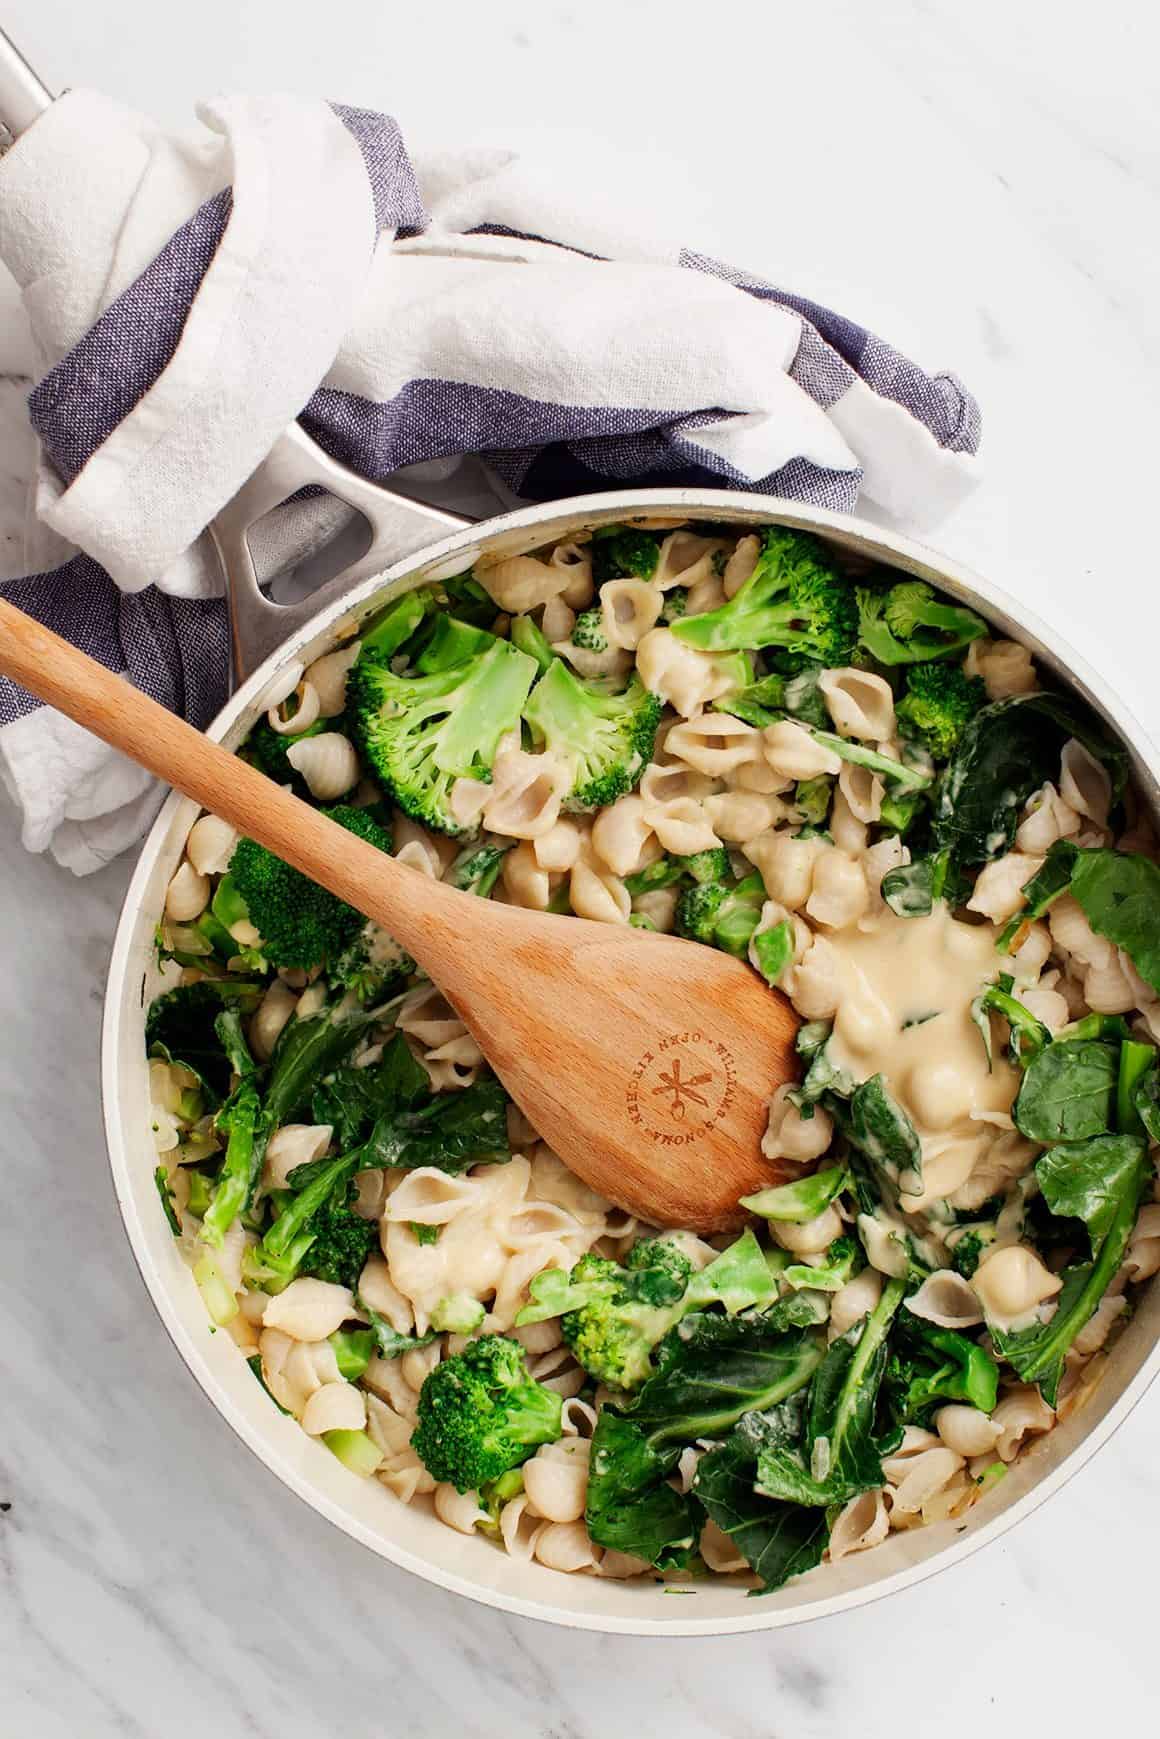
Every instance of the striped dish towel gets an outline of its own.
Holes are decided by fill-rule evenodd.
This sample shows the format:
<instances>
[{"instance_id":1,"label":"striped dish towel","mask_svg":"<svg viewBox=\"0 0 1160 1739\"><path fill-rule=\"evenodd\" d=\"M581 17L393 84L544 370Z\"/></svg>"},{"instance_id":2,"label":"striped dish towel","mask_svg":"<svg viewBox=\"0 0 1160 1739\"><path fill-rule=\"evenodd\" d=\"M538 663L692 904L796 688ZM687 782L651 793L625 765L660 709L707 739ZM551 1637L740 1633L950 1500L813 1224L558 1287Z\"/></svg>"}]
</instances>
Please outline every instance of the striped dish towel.
<instances>
[{"instance_id":1,"label":"striped dish towel","mask_svg":"<svg viewBox=\"0 0 1160 1739\"><path fill-rule=\"evenodd\" d=\"M639 484L733 486L851 511L861 499L914 526L935 522L974 484L980 423L976 403L952 374L930 375L853 320L702 255L647 238L636 211L611 212L593 190L563 188L558 166L491 149L436 157L412 166L395 122L380 114L287 95L230 96L202 106L197 130L176 137L92 92L64 95L0 161L0 255L20 287L39 356L29 411L42 456L24 539L29 577L0 587L15 602L201 726L223 703L229 674L225 609L204 529L295 416L328 451L375 481L415 466L445 472L464 454L483 462L501 504ZM0 681L0 770L23 812L25 843L84 873L139 838L160 799L142 773L13 686Z\"/></svg>"}]
</instances>

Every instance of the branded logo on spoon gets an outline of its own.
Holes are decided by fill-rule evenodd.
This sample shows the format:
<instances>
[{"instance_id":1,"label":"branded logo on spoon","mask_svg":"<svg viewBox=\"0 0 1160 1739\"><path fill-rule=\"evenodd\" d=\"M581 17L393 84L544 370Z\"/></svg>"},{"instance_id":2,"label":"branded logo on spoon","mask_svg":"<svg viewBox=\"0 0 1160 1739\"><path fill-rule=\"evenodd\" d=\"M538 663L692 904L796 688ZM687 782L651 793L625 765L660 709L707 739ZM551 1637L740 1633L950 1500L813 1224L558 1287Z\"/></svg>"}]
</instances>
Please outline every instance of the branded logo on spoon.
<instances>
[{"instance_id":1,"label":"branded logo on spoon","mask_svg":"<svg viewBox=\"0 0 1160 1739\"><path fill-rule=\"evenodd\" d=\"M721 1122L731 1109L736 1089L736 1066L731 1052L723 1043L696 1029L669 1034L639 1057L630 1075L626 1098L629 1118L642 1134L658 1144L677 1147L692 1144L708 1130Z\"/></svg>"}]
</instances>

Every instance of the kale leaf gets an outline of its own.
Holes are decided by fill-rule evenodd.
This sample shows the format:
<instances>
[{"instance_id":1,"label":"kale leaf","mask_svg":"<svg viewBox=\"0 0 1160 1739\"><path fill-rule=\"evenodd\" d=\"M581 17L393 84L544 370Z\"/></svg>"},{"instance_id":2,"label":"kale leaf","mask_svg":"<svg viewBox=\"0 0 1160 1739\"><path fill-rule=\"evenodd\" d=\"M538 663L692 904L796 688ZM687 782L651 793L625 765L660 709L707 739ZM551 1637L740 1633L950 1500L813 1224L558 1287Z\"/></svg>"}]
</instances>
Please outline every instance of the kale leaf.
<instances>
[{"instance_id":1,"label":"kale leaf","mask_svg":"<svg viewBox=\"0 0 1160 1739\"><path fill-rule=\"evenodd\" d=\"M1100 1041L1060 1039L1044 1048L1029 1064L1013 1108L1014 1121L1022 1134L1036 1142L1080 1141L1109 1131L1118 1073L1118 1048Z\"/></svg>"}]
</instances>

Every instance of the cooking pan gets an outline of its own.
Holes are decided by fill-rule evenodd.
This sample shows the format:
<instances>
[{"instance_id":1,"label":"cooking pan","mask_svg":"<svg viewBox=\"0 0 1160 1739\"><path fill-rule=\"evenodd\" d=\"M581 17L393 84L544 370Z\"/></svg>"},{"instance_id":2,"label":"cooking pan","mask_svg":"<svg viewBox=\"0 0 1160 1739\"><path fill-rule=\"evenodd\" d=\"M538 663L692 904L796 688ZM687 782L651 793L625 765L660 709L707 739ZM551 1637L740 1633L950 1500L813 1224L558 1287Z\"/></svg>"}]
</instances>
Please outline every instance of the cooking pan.
<instances>
[{"instance_id":1,"label":"cooking pan","mask_svg":"<svg viewBox=\"0 0 1160 1739\"><path fill-rule=\"evenodd\" d=\"M272 1405L229 1336L215 1333L156 1200L144 1031L145 1010L160 986L153 936L197 806L172 793L148 835L128 890L113 944L104 1013L101 1080L112 1179L131 1247L150 1297L175 1347L204 1393L261 1462L303 1501L384 1559L453 1591L522 1616L611 1633L683 1636L771 1629L852 1609L951 1566L1000 1535L1046 1500L1112 1435L1160 1369L1160 1288L1153 1282L1109 1353L1101 1380L1085 1404L1019 1458L1002 1482L961 1518L892 1535L882 1546L811 1573L772 1595L750 1600L732 1578L712 1577L676 1602L650 1579L630 1582L561 1573L510 1558L483 1539L462 1537L418 1504L405 1506L375 1480L360 1480ZM853 518L757 495L691 489L619 491L527 508L475 525L370 485L328 458L294 426L211 528L227 581L238 687L207 733L230 748L238 746L267 707L292 689L304 665L336 646L341 635L408 589L464 571L481 552L520 554L615 521L715 520L745 529L774 523L811 531L836 550L930 582L987 617L997 632L1028 644L1044 672L1083 698L1129 745L1140 796L1160 828L1160 757L1115 695L1047 625L989 583L923 546ZM257 519L306 485L318 485L356 511L366 525L360 554L312 596L293 605L276 605L261 592L248 536ZM15 133L30 125L50 99L37 79L0 36L0 111Z\"/></svg>"}]
</instances>

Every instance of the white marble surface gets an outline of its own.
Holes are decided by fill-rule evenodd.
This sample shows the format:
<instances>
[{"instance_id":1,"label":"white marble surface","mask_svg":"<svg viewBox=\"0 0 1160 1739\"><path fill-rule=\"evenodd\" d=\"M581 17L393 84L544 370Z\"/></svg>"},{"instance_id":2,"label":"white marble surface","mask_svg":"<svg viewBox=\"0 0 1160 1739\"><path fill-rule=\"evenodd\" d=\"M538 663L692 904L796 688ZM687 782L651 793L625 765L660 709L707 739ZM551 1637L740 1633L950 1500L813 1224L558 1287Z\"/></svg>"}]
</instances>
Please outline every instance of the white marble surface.
<instances>
[{"instance_id":1,"label":"white marble surface","mask_svg":"<svg viewBox=\"0 0 1160 1739\"><path fill-rule=\"evenodd\" d=\"M97 1015L125 864L83 883L22 854L8 813L0 826L2 1074L0 1276L0 1648L0 1733L38 1739L450 1735L615 1739L631 1734L892 1738L904 1729L1001 1736L1036 1727L1064 1735L1143 1725L1154 1707L1154 1599L1160 1391L1044 1512L957 1572L858 1614L778 1636L673 1644L571 1635L478 1609L394 1571L328 1527L260 1470L190 1383L151 1312L118 1224L98 1130ZM1106 0L1096 13L1039 1L889 0L695 7L686 0L509 0L400 10L356 0L321 10L296 0L205 0L193 11L130 0L83 9L60 0L8 0L4 22L51 85L90 82L176 121L195 97L221 87L281 83L394 110L415 140L522 134L536 149L586 125L645 156L644 197L671 210L682 239L831 300L932 364L957 367L985 405L987 480L937 541L1037 606L1115 682L1149 730L1160 731L1154 567L1155 406L1160 400L1160 141L1155 122L1156 16L1130 0ZM8 395L0 403L0 560L14 572L14 522L28 454Z\"/></svg>"}]
</instances>

